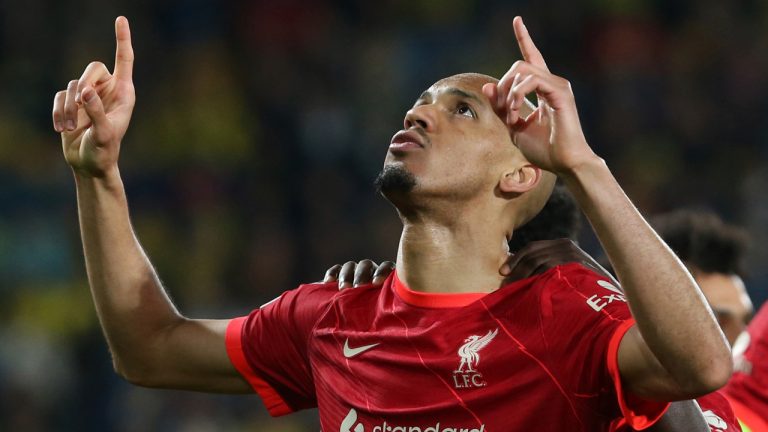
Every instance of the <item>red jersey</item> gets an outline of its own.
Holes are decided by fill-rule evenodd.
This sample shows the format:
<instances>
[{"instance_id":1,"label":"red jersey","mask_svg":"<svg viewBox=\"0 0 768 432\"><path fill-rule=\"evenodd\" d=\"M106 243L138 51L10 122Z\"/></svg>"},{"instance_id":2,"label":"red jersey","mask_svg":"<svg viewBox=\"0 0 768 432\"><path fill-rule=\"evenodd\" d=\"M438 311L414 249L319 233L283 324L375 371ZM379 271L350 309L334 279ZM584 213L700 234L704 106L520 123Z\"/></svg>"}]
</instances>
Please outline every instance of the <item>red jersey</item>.
<instances>
[{"instance_id":1,"label":"red jersey","mask_svg":"<svg viewBox=\"0 0 768 432\"><path fill-rule=\"evenodd\" d=\"M310 284L286 293L247 316L230 321L225 344L233 364L261 396L272 415L280 415L317 405L322 429L327 432L404 432L607 431L610 423L621 416L638 429L657 421L669 404L639 400L622 389L617 363L618 346L624 334L634 324L622 293L607 280L579 264L568 264L505 286L491 293L429 294L409 290L394 272L381 287L370 286L338 291L336 284Z\"/></svg>"},{"instance_id":2,"label":"red jersey","mask_svg":"<svg viewBox=\"0 0 768 432\"><path fill-rule=\"evenodd\" d=\"M736 341L733 346L735 371L731 379L723 390L733 406L737 416L752 432L768 432L768 303L765 303L760 309L743 334Z\"/></svg>"},{"instance_id":3,"label":"red jersey","mask_svg":"<svg viewBox=\"0 0 768 432\"><path fill-rule=\"evenodd\" d=\"M712 432L724 432L741 431L741 428L732 408L728 401L724 396L721 391L716 391L696 399Z\"/></svg>"}]
</instances>

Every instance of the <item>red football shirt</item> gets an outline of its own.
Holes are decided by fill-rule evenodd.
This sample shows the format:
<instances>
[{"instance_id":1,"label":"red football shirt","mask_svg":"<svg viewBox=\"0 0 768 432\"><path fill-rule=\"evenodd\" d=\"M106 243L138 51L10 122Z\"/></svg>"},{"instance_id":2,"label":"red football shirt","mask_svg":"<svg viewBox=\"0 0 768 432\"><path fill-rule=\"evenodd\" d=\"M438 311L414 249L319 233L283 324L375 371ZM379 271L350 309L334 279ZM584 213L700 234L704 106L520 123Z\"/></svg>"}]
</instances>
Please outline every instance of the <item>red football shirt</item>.
<instances>
[{"instance_id":1,"label":"red football shirt","mask_svg":"<svg viewBox=\"0 0 768 432\"><path fill-rule=\"evenodd\" d=\"M381 288L369 286L338 291L336 284L310 284L286 293L246 317L231 320L227 333L227 349L234 365L260 395L272 415L280 415L317 405L322 429L327 432L400 432L603 431L620 416L639 429L656 421L669 404L638 399L623 392L617 366L617 353L620 340L633 323L624 295L607 280L578 264L568 264L505 286L489 294L428 294L409 290L393 272Z\"/></svg>"},{"instance_id":2,"label":"red football shirt","mask_svg":"<svg viewBox=\"0 0 768 432\"><path fill-rule=\"evenodd\" d=\"M730 400L739 419L754 432L768 432L768 302L760 308L746 330L736 341L733 348L734 354L735 372L731 379L723 390L725 394Z\"/></svg>"}]
</instances>

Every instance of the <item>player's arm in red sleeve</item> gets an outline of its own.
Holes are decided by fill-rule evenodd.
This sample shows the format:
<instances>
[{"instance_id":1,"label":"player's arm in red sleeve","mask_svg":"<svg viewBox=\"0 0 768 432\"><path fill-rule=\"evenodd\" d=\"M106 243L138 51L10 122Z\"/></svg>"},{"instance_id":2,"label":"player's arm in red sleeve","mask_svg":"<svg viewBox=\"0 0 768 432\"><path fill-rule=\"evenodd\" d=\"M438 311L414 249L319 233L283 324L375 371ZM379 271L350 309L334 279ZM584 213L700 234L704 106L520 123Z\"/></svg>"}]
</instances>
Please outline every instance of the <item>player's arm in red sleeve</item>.
<instances>
[{"instance_id":1,"label":"player's arm in red sleeve","mask_svg":"<svg viewBox=\"0 0 768 432\"><path fill-rule=\"evenodd\" d=\"M729 347L703 295L689 273L674 254L649 226L625 194L603 160L591 150L582 131L570 83L550 72L541 54L535 46L519 16L514 23L517 39L525 60L516 62L496 86L487 83L483 91L495 106L498 115L507 123L516 145L534 166L553 172L562 178L591 224L609 258L624 289L637 324L628 331L621 341L618 356L618 368L628 390L640 397L662 400L690 399L723 386L731 376L732 364ZM534 113L524 118L518 113L528 93L536 93L540 104Z\"/></svg>"},{"instance_id":2,"label":"player's arm in red sleeve","mask_svg":"<svg viewBox=\"0 0 768 432\"><path fill-rule=\"evenodd\" d=\"M559 267L551 271L549 276L554 278L541 296L543 333L551 346L561 347L564 351L553 358L552 369L557 370L559 379L571 394L596 398L593 402L605 418L614 419L614 427L626 426L638 429L646 428L659 420L668 408L669 402L652 401L638 397L628 390L621 378L617 363L620 343L634 323L623 292L607 280L582 265L574 263Z\"/></svg>"},{"instance_id":3,"label":"player's arm in red sleeve","mask_svg":"<svg viewBox=\"0 0 768 432\"><path fill-rule=\"evenodd\" d=\"M601 266L590 256L571 241L567 239L532 241L517 252L509 261L504 272L511 281L523 279L533 275L542 273L556 266L571 263L578 263L607 279L620 291L620 286L610 273ZM646 430L650 432L710 432L709 427L698 404L693 400L686 400L672 403L660 419ZM622 420L622 426L614 432L627 432L634 431Z\"/></svg>"},{"instance_id":4,"label":"player's arm in red sleeve","mask_svg":"<svg viewBox=\"0 0 768 432\"><path fill-rule=\"evenodd\" d=\"M169 299L132 230L125 193L117 164L120 146L128 126L135 101L135 93L131 76L134 58L127 19L119 17L115 25L117 48L114 72L110 73L103 63L94 62L88 66L80 79L70 81L66 90L59 91L54 98L53 117L54 129L61 134L64 157L71 167L75 178L80 226L89 282L97 313L113 357L114 369L126 379L139 385L221 392L248 392L251 388L230 362L225 349L225 333L228 321L187 319L179 313Z\"/></svg>"}]
</instances>

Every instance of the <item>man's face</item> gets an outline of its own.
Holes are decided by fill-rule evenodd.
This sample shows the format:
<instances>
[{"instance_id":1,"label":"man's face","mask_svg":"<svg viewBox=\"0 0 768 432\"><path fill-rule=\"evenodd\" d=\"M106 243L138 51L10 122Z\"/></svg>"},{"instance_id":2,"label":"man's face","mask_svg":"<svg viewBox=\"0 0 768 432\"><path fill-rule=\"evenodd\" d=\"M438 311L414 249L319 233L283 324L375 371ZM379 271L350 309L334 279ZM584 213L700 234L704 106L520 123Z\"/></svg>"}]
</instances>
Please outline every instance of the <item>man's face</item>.
<instances>
[{"instance_id":1,"label":"man's face","mask_svg":"<svg viewBox=\"0 0 768 432\"><path fill-rule=\"evenodd\" d=\"M510 166L510 161L520 160L521 156L512 143L508 129L492 109L488 100L482 93L482 86L494 79L476 74L463 74L441 80L422 93L405 117L404 128L394 136L385 160L384 171L395 169L409 174L415 182L412 190L420 196L433 197L447 196L468 199L493 190L503 170Z\"/></svg>"},{"instance_id":2,"label":"man's face","mask_svg":"<svg viewBox=\"0 0 768 432\"><path fill-rule=\"evenodd\" d=\"M745 328L753 312L753 307L742 280L739 276L720 273L707 273L694 271L694 276L701 289L715 313L722 329L728 340L733 345L734 341Z\"/></svg>"}]
</instances>

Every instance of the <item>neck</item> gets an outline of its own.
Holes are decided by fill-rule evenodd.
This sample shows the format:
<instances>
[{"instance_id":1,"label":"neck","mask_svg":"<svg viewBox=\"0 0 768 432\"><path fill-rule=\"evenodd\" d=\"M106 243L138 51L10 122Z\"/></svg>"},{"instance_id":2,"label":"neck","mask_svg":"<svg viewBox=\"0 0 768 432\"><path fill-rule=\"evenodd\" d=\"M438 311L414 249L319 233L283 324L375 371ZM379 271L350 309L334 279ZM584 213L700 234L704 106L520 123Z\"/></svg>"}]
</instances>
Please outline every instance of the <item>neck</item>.
<instances>
[{"instance_id":1,"label":"neck","mask_svg":"<svg viewBox=\"0 0 768 432\"><path fill-rule=\"evenodd\" d=\"M419 213L405 217L401 215L404 226L400 241L397 259L398 277L412 290L424 292L458 293L473 292L492 292L502 285L504 277L498 272L508 258L506 229L483 215L494 214L475 207L467 211L456 210L440 215Z\"/></svg>"}]
</instances>

